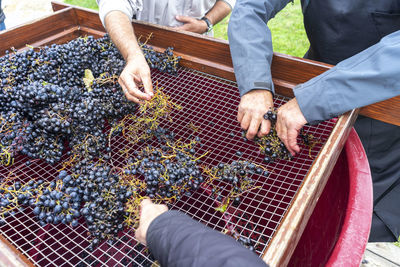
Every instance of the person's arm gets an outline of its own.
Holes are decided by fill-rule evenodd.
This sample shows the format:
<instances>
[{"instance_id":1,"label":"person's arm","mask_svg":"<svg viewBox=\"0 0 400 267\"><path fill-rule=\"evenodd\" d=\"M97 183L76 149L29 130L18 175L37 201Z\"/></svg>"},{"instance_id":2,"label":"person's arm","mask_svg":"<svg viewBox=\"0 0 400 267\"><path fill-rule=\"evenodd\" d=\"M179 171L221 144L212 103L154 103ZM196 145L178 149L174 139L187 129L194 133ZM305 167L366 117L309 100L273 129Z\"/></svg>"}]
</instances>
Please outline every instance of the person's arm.
<instances>
[{"instance_id":1,"label":"person's arm","mask_svg":"<svg viewBox=\"0 0 400 267\"><path fill-rule=\"evenodd\" d=\"M277 129L278 135L292 154L299 151L296 138L301 127L307 122L313 124L335 117L352 109L368 105L391 98L400 94L400 30L385 37L377 44L341 62L337 65L324 73L306 82L295 87L294 92L296 99L290 101L281 107L278 112Z\"/></svg>"},{"instance_id":2,"label":"person's arm","mask_svg":"<svg viewBox=\"0 0 400 267\"><path fill-rule=\"evenodd\" d=\"M214 230L194 220L188 216L178 211L169 211L165 205L156 205L147 199L142 201L141 206L141 212L139 228L136 231L135 236L140 242L146 244L153 255L159 262L161 266L239 266L255 266L267 266L255 253L245 248L232 238Z\"/></svg>"},{"instance_id":3,"label":"person's arm","mask_svg":"<svg viewBox=\"0 0 400 267\"><path fill-rule=\"evenodd\" d=\"M123 1L119 0L115 1L105 0L98 0L99 10L99 15L103 24L110 36L110 37L127 63L118 80L128 100L138 103L142 100L150 100L153 94L152 84L150 74L150 69L138 44L131 22L131 18L138 7L132 6L130 5L131 1ZM143 92L138 88L142 83L145 91Z\"/></svg>"},{"instance_id":4,"label":"person's arm","mask_svg":"<svg viewBox=\"0 0 400 267\"><path fill-rule=\"evenodd\" d=\"M212 25L216 25L218 23L223 19L230 14L232 8L230 3L220 0L218 0L210 10L209 10L205 16L211 23ZM201 34L207 32L207 24L204 20L200 20L189 16L185 16L177 15L175 20L182 22L183 24L182 26L176 27L176 29L188 31Z\"/></svg>"},{"instance_id":5,"label":"person's arm","mask_svg":"<svg viewBox=\"0 0 400 267\"><path fill-rule=\"evenodd\" d=\"M268 134L270 127L269 121L263 119L263 115L273 106L273 97L274 89L270 70L273 53L271 35L270 31L267 26L267 22L283 9L290 0L263 0L265 1L238 0L231 15L228 30L228 34L233 64L236 78L241 98L238 110L238 120L244 130L247 130L246 138L251 139L257 134L260 137Z\"/></svg>"}]
</instances>

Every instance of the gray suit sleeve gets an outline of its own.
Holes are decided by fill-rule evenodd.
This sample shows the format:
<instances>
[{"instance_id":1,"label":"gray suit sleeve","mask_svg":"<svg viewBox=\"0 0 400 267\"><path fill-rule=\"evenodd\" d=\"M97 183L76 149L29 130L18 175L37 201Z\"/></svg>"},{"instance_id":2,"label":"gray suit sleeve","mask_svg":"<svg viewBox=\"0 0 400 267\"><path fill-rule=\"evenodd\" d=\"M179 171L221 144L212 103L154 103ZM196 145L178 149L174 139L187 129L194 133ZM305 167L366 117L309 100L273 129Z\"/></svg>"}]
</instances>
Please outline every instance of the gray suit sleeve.
<instances>
[{"instance_id":1,"label":"gray suit sleeve","mask_svg":"<svg viewBox=\"0 0 400 267\"><path fill-rule=\"evenodd\" d=\"M158 260L161 266L167 266L184 267L188 266L195 267L210 266L229 267L233 266L238 267L266 267L267 265L253 252L244 247L232 238L214 230L198 222L181 212L170 210L156 217L150 225L146 235L147 244L154 257Z\"/></svg>"},{"instance_id":2,"label":"gray suit sleeve","mask_svg":"<svg viewBox=\"0 0 400 267\"><path fill-rule=\"evenodd\" d=\"M252 89L262 89L269 90L274 93L270 67L273 53L271 35L269 28L267 26L267 22L272 18L282 9L283 9L290 0L238 0L231 15L228 30L228 35L235 74L241 97Z\"/></svg>"},{"instance_id":3,"label":"gray suit sleeve","mask_svg":"<svg viewBox=\"0 0 400 267\"><path fill-rule=\"evenodd\" d=\"M311 125L337 116L352 109L368 105L400 95L400 30L383 38L380 42L357 54L341 62L333 68L301 85L295 86L294 93L301 110L306 119Z\"/></svg>"}]
</instances>

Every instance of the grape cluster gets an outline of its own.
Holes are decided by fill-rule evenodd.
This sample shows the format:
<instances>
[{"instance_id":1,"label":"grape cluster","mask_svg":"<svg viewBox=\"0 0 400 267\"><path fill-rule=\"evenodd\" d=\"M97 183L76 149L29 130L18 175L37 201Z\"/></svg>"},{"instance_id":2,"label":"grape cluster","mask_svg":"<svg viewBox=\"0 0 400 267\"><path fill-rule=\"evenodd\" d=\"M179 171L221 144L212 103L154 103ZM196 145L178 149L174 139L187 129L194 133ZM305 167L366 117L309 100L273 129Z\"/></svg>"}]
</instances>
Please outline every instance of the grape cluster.
<instances>
[{"instance_id":1,"label":"grape cluster","mask_svg":"<svg viewBox=\"0 0 400 267\"><path fill-rule=\"evenodd\" d=\"M280 159L291 160L293 156L292 156L278 136L275 127L277 119L277 109L270 109L264 116L264 120L269 120L271 123L271 128L270 132L267 136L260 138L255 137L255 142L259 145L260 151L264 156L264 163L272 163ZM311 134L306 133L302 127L299 135L304 146L309 149L309 155L311 158L311 151L314 146L320 143L320 140L316 138Z\"/></svg>"},{"instance_id":2,"label":"grape cluster","mask_svg":"<svg viewBox=\"0 0 400 267\"><path fill-rule=\"evenodd\" d=\"M96 40L92 36L74 39L68 43L59 45L54 44L37 50L32 48L21 52L13 51L0 58L0 103L0 123L6 127L0 127L0 156L3 163L9 163L9 159L19 152L33 158L43 159L51 164L58 162L65 149L65 144L69 142L74 153L80 154L82 158L96 158L106 147L106 135L103 130L106 121L111 124L119 120L127 114L132 114L136 109L136 104L127 101L116 79L126 63L107 35ZM143 51L149 62L150 66L169 73L175 73L179 60L173 55L171 47L163 53L159 53L147 45L143 45ZM89 82L85 81L87 70L93 77Z\"/></svg>"},{"instance_id":3,"label":"grape cluster","mask_svg":"<svg viewBox=\"0 0 400 267\"><path fill-rule=\"evenodd\" d=\"M264 116L264 120L269 120L271 123L271 128L269 133L265 136L261 138L257 137L254 138L254 142L259 146L261 154L264 155L264 163L272 163L276 161L282 159L289 160L293 157L289 152L284 144L280 139L277 134L275 127L276 122L277 118L277 111L274 109L270 109ZM246 131L243 131L242 136L245 137L246 135Z\"/></svg>"},{"instance_id":4,"label":"grape cluster","mask_svg":"<svg viewBox=\"0 0 400 267\"><path fill-rule=\"evenodd\" d=\"M146 44L141 44L141 47L144 52L144 56L150 67L151 68L157 69L160 71L175 75L177 74L177 67L182 57L178 56L173 55L173 47L169 47L163 52L158 52L156 51L151 47Z\"/></svg>"},{"instance_id":5,"label":"grape cluster","mask_svg":"<svg viewBox=\"0 0 400 267\"><path fill-rule=\"evenodd\" d=\"M1 86L0 97L2 104L0 108L2 123L9 127L2 127L0 131L1 146L2 154L13 156L19 151L29 157L42 159L51 164L59 162L65 149L65 144L69 143L72 148L78 146L83 149L73 149L74 153L86 153L85 157L97 157L105 148L107 135L102 131L106 120L116 120L136 110L136 105L127 101L119 87L113 80L100 84L95 82L92 86L93 90L87 90L83 81L84 70L90 67L95 75L99 76L103 73L119 73L123 67L123 60L107 36L96 40L92 37L78 38L66 44L45 47L37 51L31 49L18 53L9 53L0 59L1 70L0 75Z\"/></svg>"},{"instance_id":6,"label":"grape cluster","mask_svg":"<svg viewBox=\"0 0 400 267\"><path fill-rule=\"evenodd\" d=\"M59 174L57 179L48 183L46 187L39 188L36 198L34 203L30 203L34 206L33 212L38 218L41 225L43 226L48 223L59 224L57 223L69 224L73 227L77 227L80 214L79 210L82 202L81 195L82 195L77 186L76 188L77 181L68 175L66 171L61 171ZM37 183L33 183L33 188L37 187Z\"/></svg>"},{"instance_id":7,"label":"grape cluster","mask_svg":"<svg viewBox=\"0 0 400 267\"><path fill-rule=\"evenodd\" d=\"M80 168L75 168L76 171L80 171L79 180L79 187L82 194L82 198L84 205L80 211L81 214L84 218L92 237L92 241L89 250L93 250L103 239L112 240L125 228L125 218L128 214L125 210L125 204L132 195L131 190L122 184L118 176L112 172L110 167L106 165L95 165L84 162Z\"/></svg>"},{"instance_id":8,"label":"grape cluster","mask_svg":"<svg viewBox=\"0 0 400 267\"><path fill-rule=\"evenodd\" d=\"M5 217L24 207L30 207L39 220L40 225L64 223L76 226L80 217L84 218L92 237L91 249L95 247L104 239L113 239L126 225L127 212L126 203L135 193L135 198L141 197L145 194L143 184L137 178L126 182L123 175L111 169L110 156L110 138L121 133L126 124L111 133L104 128L108 125L114 130L115 125L137 112L139 106L126 100L117 80L126 63L107 35L98 39L91 37L77 38L65 44L47 46L39 49L30 48L24 51L13 50L0 58L0 163L7 166L13 164L13 159L18 153L23 154L32 159L39 159L51 164L57 164L64 155L68 157L63 163L63 167L69 169L60 171L54 181L32 180L25 183L19 182L20 177L4 180L0 186L0 223L4 223ZM174 56L170 47L163 53L156 53L153 48L144 44L142 47L150 66L169 73L176 73L180 58ZM150 140L154 135L165 140L172 140L174 134L157 127L162 116L157 111L157 106L150 111L155 114L151 121L155 125L150 127ZM165 94L157 93L154 102L166 104L166 111L170 112L170 103ZM140 197L136 191L143 193Z\"/></svg>"},{"instance_id":9,"label":"grape cluster","mask_svg":"<svg viewBox=\"0 0 400 267\"><path fill-rule=\"evenodd\" d=\"M249 190L258 188L254 186L254 180L250 177L254 174L266 176L269 176L269 171L260 166L248 161L235 161L230 164L221 163L214 167L210 168L205 167L204 170L211 178L204 183L211 188L211 194L220 204L217 210L224 213L228 206L231 202L234 206L238 206L241 202L241 195ZM229 193L224 193L227 189Z\"/></svg>"},{"instance_id":10,"label":"grape cluster","mask_svg":"<svg viewBox=\"0 0 400 267\"><path fill-rule=\"evenodd\" d=\"M135 174L142 175L146 184L146 195L155 200L165 200L173 198L179 200L183 194L191 196L191 190L196 190L204 180L200 170L196 163L195 154L196 152L194 148L182 149L177 145L165 145L157 149L148 148L136 153L136 157L125 171L125 172Z\"/></svg>"},{"instance_id":11,"label":"grape cluster","mask_svg":"<svg viewBox=\"0 0 400 267\"><path fill-rule=\"evenodd\" d=\"M49 223L56 224L60 223L69 224L74 227L78 225L78 218L81 216L79 210L81 206L81 192L76 185L78 181L74 179L65 171L61 171L56 180L50 182L46 182L41 179L37 180L31 180L23 184L17 181L7 187L4 183L0 190L1 195L0 200L0 207L1 221L4 222L5 217L19 209L25 207L31 207L34 213L38 218L40 225L44 226Z\"/></svg>"}]
</instances>

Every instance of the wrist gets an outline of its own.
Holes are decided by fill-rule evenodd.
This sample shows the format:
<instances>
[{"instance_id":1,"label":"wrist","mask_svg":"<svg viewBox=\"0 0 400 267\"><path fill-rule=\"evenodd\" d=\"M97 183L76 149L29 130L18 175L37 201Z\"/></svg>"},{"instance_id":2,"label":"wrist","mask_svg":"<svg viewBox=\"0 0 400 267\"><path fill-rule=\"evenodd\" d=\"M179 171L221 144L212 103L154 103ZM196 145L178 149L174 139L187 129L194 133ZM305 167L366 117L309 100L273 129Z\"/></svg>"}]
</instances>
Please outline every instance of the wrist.
<instances>
[{"instance_id":1,"label":"wrist","mask_svg":"<svg viewBox=\"0 0 400 267\"><path fill-rule=\"evenodd\" d=\"M205 17L203 17L199 20L204 21L206 27L204 33L210 32L213 28L213 24L212 23L208 18L204 16Z\"/></svg>"},{"instance_id":2,"label":"wrist","mask_svg":"<svg viewBox=\"0 0 400 267\"><path fill-rule=\"evenodd\" d=\"M125 60L128 62L134 60L138 59L139 58L144 57L142 50L141 51L140 47L136 47L138 48L135 48L129 51L127 55Z\"/></svg>"}]
</instances>

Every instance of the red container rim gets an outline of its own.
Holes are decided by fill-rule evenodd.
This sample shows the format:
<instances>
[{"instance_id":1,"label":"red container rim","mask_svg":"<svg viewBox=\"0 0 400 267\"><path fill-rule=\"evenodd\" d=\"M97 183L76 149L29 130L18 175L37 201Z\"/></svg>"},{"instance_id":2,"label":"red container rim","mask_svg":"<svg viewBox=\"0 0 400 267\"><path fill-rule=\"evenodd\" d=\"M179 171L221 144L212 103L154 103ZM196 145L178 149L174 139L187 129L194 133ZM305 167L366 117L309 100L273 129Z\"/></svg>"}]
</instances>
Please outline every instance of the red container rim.
<instances>
[{"instance_id":1,"label":"red container rim","mask_svg":"<svg viewBox=\"0 0 400 267\"><path fill-rule=\"evenodd\" d=\"M371 224L373 207L373 201L372 182L369 164L367 157L361 142L356 132L353 127L350 133L347 141L345 145L345 150L348 162L349 170L349 196L347 208L343 226L331 255L326 266L360 266L365 249L368 242Z\"/></svg>"}]
</instances>

